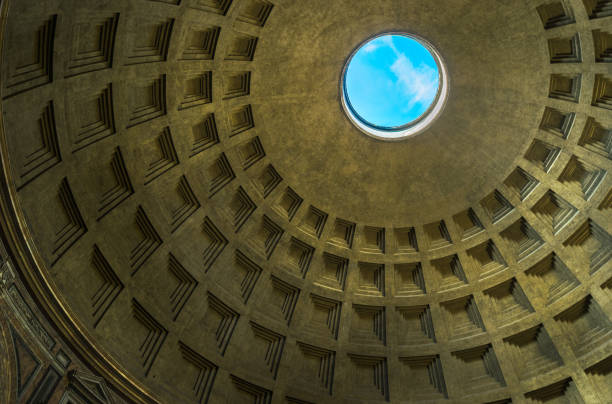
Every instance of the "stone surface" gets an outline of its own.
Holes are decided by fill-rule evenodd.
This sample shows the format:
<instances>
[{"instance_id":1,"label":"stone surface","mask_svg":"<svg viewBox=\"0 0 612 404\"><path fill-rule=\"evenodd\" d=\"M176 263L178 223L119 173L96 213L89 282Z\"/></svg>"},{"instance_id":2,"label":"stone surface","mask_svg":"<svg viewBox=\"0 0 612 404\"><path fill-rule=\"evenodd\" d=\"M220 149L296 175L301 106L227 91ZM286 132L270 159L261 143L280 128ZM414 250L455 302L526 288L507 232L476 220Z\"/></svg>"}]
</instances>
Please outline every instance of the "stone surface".
<instances>
[{"instance_id":1,"label":"stone surface","mask_svg":"<svg viewBox=\"0 0 612 404\"><path fill-rule=\"evenodd\" d=\"M419 1L277 0L3 0L1 59L2 157L0 280L1 390L10 401L70 399L85 393L90 401L195 402L347 402L541 402L551 397L565 403L606 403L611 401L612 226L611 119L608 84L612 74L602 32L612 32L608 0ZM344 115L339 98L339 79L347 55L367 37L386 30L408 30L429 39L443 54L451 75L450 99L442 116L426 133L399 143L379 142L358 132ZM25 345L56 371L42 372L20 394L19 373L27 374L34 361L17 368L10 328L16 328Z\"/></svg>"}]
</instances>

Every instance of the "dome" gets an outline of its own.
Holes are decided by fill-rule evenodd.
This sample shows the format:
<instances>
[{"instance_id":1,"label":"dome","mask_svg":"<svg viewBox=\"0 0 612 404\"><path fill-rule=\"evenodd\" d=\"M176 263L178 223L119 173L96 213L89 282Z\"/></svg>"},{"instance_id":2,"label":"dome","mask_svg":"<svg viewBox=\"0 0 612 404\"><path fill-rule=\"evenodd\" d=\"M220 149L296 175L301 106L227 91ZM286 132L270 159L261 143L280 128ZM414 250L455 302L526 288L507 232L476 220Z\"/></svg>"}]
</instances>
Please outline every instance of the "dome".
<instances>
[{"instance_id":1,"label":"dome","mask_svg":"<svg viewBox=\"0 0 612 404\"><path fill-rule=\"evenodd\" d=\"M457 1L375 0L2 0L0 82L2 176L0 269L0 402L46 403L610 403L612 399L612 0ZM406 33L432 49L444 75L439 113L414 135L388 142L363 132L346 106L343 80L347 63L361 44L386 33Z\"/></svg>"}]
</instances>

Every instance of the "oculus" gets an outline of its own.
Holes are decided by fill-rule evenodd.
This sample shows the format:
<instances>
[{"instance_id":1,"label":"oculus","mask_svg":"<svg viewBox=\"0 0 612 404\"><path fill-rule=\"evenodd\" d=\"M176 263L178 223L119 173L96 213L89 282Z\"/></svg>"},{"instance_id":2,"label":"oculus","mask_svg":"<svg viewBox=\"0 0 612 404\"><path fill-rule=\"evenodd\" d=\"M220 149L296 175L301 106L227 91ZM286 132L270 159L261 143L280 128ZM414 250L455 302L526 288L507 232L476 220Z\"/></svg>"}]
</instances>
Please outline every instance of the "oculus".
<instances>
[{"instance_id":1,"label":"oculus","mask_svg":"<svg viewBox=\"0 0 612 404\"><path fill-rule=\"evenodd\" d=\"M393 32L381 34L369 39L358 46L350 56L344 68L341 81L342 105L350 120L364 133L381 140L400 140L419 134L429 127L441 113L448 97L449 81L446 68L440 54L428 41L413 34Z\"/></svg>"}]
</instances>

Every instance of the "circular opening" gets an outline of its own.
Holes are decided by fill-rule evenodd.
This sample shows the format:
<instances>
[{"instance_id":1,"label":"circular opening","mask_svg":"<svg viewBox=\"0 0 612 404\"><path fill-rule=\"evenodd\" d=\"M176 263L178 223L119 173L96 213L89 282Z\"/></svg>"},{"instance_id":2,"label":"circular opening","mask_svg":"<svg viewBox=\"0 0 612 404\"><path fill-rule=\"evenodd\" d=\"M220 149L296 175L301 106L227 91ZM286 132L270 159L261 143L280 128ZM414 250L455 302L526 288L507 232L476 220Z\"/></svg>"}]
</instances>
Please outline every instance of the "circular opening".
<instances>
[{"instance_id":1,"label":"circular opening","mask_svg":"<svg viewBox=\"0 0 612 404\"><path fill-rule=\"evenodd\" d=\"M342 104L352 122L365 133L376 138L387 140L397 140L416 135L426 129L439 115L445 104L448 92L448 80L445 67L439 54L428 41L411 34L403 33L385 33L370 39L360 45L351 55L344 69L342 77Z\"/></svg>"}]
</instances>

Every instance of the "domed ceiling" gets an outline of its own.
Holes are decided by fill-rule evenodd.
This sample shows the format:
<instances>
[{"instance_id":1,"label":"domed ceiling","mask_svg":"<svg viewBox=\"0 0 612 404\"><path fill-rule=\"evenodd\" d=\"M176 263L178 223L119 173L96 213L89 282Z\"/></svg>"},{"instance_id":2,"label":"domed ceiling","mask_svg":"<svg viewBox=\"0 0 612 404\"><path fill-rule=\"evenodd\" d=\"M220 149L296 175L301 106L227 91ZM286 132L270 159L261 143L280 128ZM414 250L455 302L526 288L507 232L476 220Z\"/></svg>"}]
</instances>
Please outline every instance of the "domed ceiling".
<instances>
[{"instance_id":1,"label":"domed ceiling","mask_svg":"<svg viewBox=\"0 0 612 404\"><path fill-rule=\"evenodd\" d=\"M22 291L80 361L54 367L73 376L82 364L96 381L105 379L111 393L88 393L90 402L231 403L445 403L609 403L612 399L612 160L612 0L428 0L4 0L2 4L2 231L8 265L23 283ZM341 103L340 79L347 59L362 42L381 32L412 32L432 43L444 58L450 79L449 99L441 116L422 134L397 142L384 142L365 135L347 118ZM22 376L23 337L5 337L3 366L10 368L5 396L11 402L82 402L68 386L35 372L29 385ZM1 282L0 296L10 296L8 283ZM3 336L16 334L2 319Z\"/></svg>"}]
</instances>

